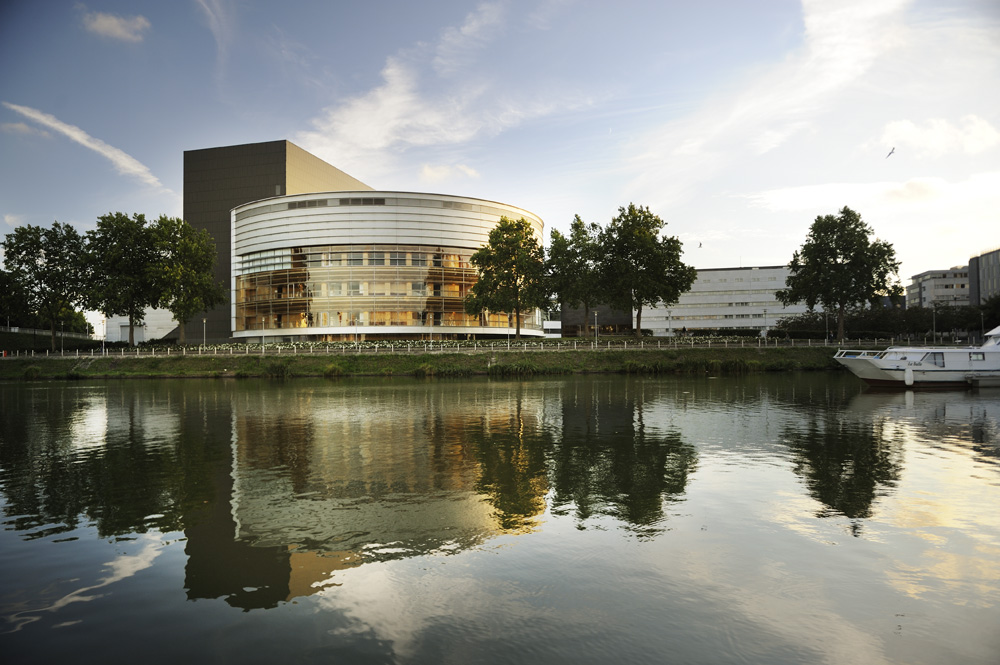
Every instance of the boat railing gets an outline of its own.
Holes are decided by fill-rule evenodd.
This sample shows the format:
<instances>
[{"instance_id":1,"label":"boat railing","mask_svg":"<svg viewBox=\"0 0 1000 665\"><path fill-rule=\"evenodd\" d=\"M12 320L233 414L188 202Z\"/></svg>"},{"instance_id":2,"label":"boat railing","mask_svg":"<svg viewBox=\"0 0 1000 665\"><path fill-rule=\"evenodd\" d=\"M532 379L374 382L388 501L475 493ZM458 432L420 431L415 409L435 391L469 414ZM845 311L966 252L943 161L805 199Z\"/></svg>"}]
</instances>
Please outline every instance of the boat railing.
<instances>
[{"instance_id":1,"label":"boat railing","mask_svg":"<svg viewBox=\"0 0 1000 665\"><path fill-rule=\"evenodd\" d=\"M837 358L879 358L886 352L883 350L838 350L834 357Z\"/></svg>"}]
</instances>

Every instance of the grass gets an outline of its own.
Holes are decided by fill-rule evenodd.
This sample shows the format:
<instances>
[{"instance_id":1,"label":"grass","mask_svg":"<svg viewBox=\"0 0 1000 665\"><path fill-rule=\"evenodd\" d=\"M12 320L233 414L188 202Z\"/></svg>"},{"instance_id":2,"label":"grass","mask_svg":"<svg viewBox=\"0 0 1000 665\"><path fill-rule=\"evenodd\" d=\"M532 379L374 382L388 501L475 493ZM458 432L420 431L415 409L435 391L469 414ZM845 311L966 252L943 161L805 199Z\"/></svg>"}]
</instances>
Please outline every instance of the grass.
<instances>
[{"instance_id":1,"label":"grass","mask_svg":"<svg viewBox=\"0 0 1000 665\"><path fill-rule=\"evenodd\" d=\"M256 355L183 356L179 355L147 357L121 356L82 356L78 358L34 357L5 358L0 363L0 380L19 380L117 378L220 377L225 378L263 377L280 378L307 377L386 376L449 377L480 375L500 377L594 373L743 375L752 373L839 369L832 359L835 350L821 347L796 347L792 348L715 348L623 350L503 351L472 353L396 354L389 353L328 355L308 353L260 356Z\"/></svg>"}]
</instances>

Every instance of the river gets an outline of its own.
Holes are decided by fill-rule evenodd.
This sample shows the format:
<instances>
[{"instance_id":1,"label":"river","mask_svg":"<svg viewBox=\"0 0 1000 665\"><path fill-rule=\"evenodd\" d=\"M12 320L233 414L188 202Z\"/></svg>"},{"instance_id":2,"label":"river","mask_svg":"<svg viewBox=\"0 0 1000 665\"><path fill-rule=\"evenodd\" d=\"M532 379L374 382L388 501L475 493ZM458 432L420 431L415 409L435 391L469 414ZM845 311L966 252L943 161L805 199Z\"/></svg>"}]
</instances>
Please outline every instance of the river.
<instances>
[{"instance_id":1,"label":"river","mask_svg":"<svg viewBox=\"0 0 1000 665\"><path fill-rule=\"evenodd\" d=\"M6 663L57 662L549 663L996 664L1000 659L1000 392L870 393L851 375L816 373L723 378L592 376L532 380L434 379L156 380L0 383L0 650Z\"/></svg>"}]
</instances>

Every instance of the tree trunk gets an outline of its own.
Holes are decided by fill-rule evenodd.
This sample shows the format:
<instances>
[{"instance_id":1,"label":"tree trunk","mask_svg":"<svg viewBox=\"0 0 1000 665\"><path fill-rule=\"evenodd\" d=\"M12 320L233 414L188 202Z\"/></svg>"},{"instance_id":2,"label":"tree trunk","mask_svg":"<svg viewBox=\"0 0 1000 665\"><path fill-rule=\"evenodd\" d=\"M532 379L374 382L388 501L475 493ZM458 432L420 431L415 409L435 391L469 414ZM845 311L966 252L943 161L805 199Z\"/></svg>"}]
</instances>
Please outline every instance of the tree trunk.
<instances>
[{"instance_id":1,"label":"tree trunk","mask_svg":"<svg viewBox=\"0 0 1000 665\"><path fill-rule=\"evenodd\" d=\"M185 331L185 323L179 321L178 328L179 333L178 338L178 344L183 346L186 342Z\"/></svg>"},{"instance_id":2,"label":"tree trunk","mask_svg":"<svg viewBox=\"0 0 1000 665\"><path fill-rule=\"evenodd\" d=\"M642 334L641 331L642 304L640 303L637 309L636 320L636 326L634 334L637 339L640 339Z\"/></svg>"},{"instance_id":3,"label":"tree trunk","mask_svg":"<svg viewBox=\"0 0 1000 665\"><path fill-rule=\"evenodd\" d=\"M134 346L134 319L130 314L129 319L129 341L128 339L129 346Z\"/></svg>"},{"instance_id":4,"label":"tree trunk","mask_svg":"<svg viewBox=\"0 0 1000 665\"><path fill-rule=\"evenodd\" d=\"M516 339L520 340L521 335L520 334L520 309L515 306L514 314L515 318L516 334Z\"/></svg>"},{"instance_id":5,"label":"tree trunk","mask_svg":"<svg viewBox=\"0 0 1000 665\"><path fill-rule=\"evenodd\" d=\"M837 335L840 342L843 342L845 333L844 329L845 317L845 305L840 305L838 309L838 331Z\"/></svg>"}]
</instances>

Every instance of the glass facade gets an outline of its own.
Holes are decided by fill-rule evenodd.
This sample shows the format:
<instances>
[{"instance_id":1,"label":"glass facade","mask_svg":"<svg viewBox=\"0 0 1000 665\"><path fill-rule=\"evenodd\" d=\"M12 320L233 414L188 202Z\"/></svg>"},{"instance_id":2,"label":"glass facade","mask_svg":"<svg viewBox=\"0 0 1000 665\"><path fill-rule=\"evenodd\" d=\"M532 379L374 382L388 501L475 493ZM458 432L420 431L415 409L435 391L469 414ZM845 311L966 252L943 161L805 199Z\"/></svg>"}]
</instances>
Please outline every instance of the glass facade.
<instances>
[{"instance_id":1,"label":"glass facade","mask_svg":"<svg viewBox=\"0 0 1000 665\"><path fill-rule=\"evenodd\" d=\"M237 332L261 331L267 334L308 335L313 339L328 340L350 339L363 328L366 338L380 337L377 327L397 338L401 333L387 328L407 327L413 331L406 337L452 337L467 333L469 328L498 328L498 335L514 325L513 317L506 314L467 315L464 310L464 300L478 276L470 263L472 252L467 249L392 245L328 245L259 252L241 257L236 267L235 320ZM537 314L522 315L522 329L541 329Z\"/></svg>"}]
</instances>

